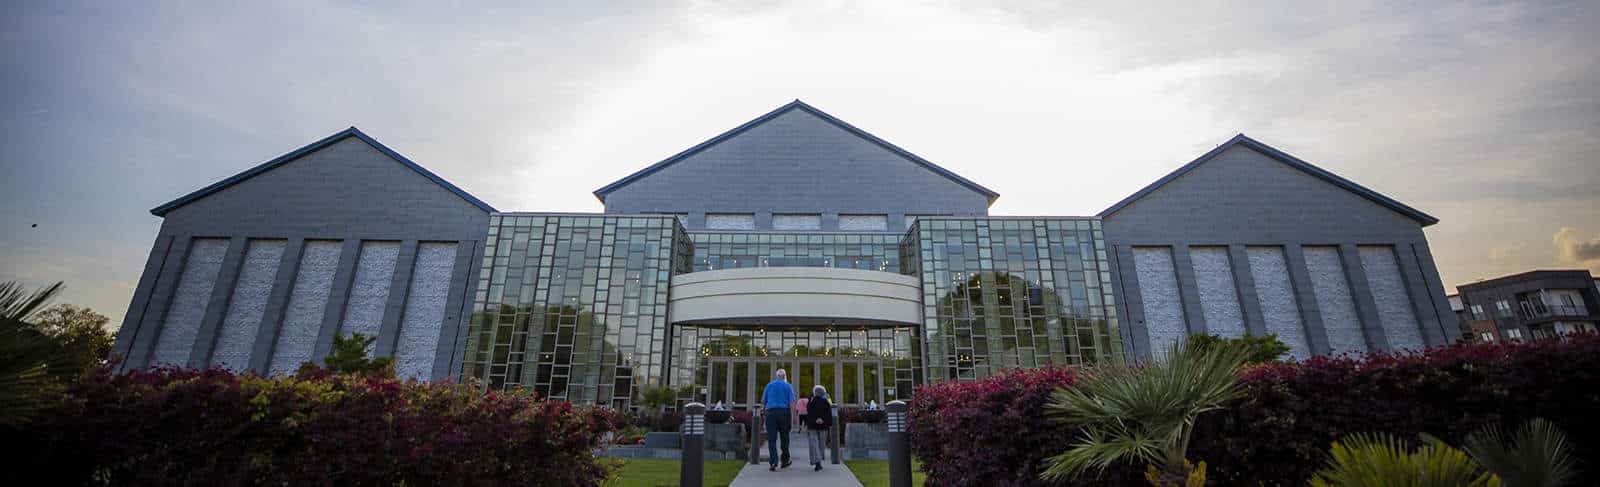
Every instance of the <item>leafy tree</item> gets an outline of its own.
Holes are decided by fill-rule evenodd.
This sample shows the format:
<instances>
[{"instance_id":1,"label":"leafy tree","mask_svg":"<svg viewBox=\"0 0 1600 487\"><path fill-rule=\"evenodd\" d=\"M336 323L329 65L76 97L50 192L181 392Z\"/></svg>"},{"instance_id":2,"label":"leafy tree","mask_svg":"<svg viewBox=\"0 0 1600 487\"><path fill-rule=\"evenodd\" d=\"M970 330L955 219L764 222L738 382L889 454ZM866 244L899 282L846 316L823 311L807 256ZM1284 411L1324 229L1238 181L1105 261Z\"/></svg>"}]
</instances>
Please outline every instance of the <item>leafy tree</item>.
<instances>
[{"instance_id":1,"label":"leafy tree","mask_svg":"<svg viewBox=\"0 0 1600 487\"><path fill-rule=\"evenodd\" d=\"M1245 348L1248 354L1246 360L1246 364L1269 363L1276 362L1291 351L1290 347L1278 339L1274 333L1263 336L1243 336L1236 338L1223 338L1212 335L1194 335L1187 337L1189 345L1205 350L1220 346L1241 347Z\"/></svg>"},{"instance_id":2,"label":"leafy tree","mask_svg":"<svg viewBox=\"0 0 1600 487\"><path fill-rule=\"evenodd\" d=\"M57 354L54 340L30 323L42 307L62 289L61 282L27 293L18 282L0 283L0 426L16 426L27 422L55 396L61 382L80 371L73 368Z\"/></svg>"},{"instance_id":3,"label":"leafy tree","mask_svg":"<svg viewBox=\"0 0 1600 487\"><path fill-rule=\"evenodd\" d=\"M347 374L388 377L394 374L392 357L369 357L367 350L378 337L370 337L357 333L347 337L335 335L331 353L324 358L325 370L335 374ZM301 365L297 375L304 376L314 375L315 371L324 370L309 361Z\"/></svg>"},{"instance_id":4,"label":"leafy tree","mask_svg":"<svg viewBox=\"0 0 1600 487\"><path fill-rule=\"evenodd\" d=\"M59 304L39 312L33 321L40 330L54 339L58 346L58 352L78 371L102 365L110 355L114 342L114 335L105 327L109 322L109 318L89 308L76 306L69 304Z\"/></svg>"},{"instance_id":5,"label":"leafy tree","mask_svg":"<svg viewBox=\"0 0 1600 487\"><path fill-rule=\"evenodd\" d=\"M1046 409L1046 414L1058 421L1082 426L1082 436L1064 452L1048 459L1042 478L1052 481L1066 480L1091 470L1103 470L1116 463L1132 461L1147 465L1147 479L1156 486L1198 485L1204 483L1205 463L1191 464L1185 456L1198 417L1243 394L1236 371L1244 364L1250 350L1232 343L1205 346L1176 343L1163 357L1140 366L1105 364L1089 367L1072 387L1057 389Z\"/></svg>"},{"instance_id":6,"label":"leafy tree","mask_svg":"<svg viewBox=\"0 0 1600 487\"><path fill-rule=\"evenodd\" d=\"M643 389L637 402L641 406L658 414L662 412L666 407L676 405L678 396L692 394L693 386L686 386L676 389L669 387L663 386Z\"/></svg>"}]
</instances>

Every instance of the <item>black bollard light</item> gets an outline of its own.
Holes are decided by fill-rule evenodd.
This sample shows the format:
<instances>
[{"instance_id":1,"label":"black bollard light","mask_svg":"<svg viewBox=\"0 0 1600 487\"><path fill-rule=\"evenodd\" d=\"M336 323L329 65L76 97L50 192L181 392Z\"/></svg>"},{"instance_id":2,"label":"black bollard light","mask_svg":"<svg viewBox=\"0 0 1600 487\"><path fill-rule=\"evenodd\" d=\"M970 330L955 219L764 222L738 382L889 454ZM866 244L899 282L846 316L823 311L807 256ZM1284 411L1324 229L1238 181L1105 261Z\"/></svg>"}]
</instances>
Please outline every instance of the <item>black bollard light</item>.
<instances>
[{"instance_id":1,"label":"black bollard light","mask_svg":"<svg viewBox=\"0 0 1600 487\"><path fill-rule=\"evenodd\" d=\"M757 465L761 463L760 458L762 427L764 423L763 413L760 406L756 406L752 408L752 418L750 430L750 446L749 463L753 465Z\"/></svg>"},{"instance_id":2,"label":"black bollard light","mask_svg":"<svg viewBox=\"0 0 1600 487\"><path fill-rule=\"evenodd\" d=\"M833 419L833 430L829 432L831 447L831 463L837 465L842 463L841 454L841 450L844 439L844 432L845 424L840 420L839 407L835 405L831 408L831 412Z\"/></svg>"},{"instance_id":3,"label":"black bollard light","mask_svg":"<svg viewBox=\"0 0 1600 487\"><path fill-rule=\"evenodd\" d=\"M888 403L885 407L887 414L887 428L889 447L889 487L912 487L912 476L907 416L908 406L905 402L897 400Z\"/></svg>"},{"instance_id":4,"label":"black bollard light","mask_svg":"<svg viewBox=\"0 0 1600 487\"><path fill-rule=\"evenodd\" d=\"M706 431L705 420L705 405L698 403L689 403L684 408L685 416L681 434L681 461L679 485L685 487L700 487L702 483L704 466L704 439Z\"/></svg>"}]
</instances>

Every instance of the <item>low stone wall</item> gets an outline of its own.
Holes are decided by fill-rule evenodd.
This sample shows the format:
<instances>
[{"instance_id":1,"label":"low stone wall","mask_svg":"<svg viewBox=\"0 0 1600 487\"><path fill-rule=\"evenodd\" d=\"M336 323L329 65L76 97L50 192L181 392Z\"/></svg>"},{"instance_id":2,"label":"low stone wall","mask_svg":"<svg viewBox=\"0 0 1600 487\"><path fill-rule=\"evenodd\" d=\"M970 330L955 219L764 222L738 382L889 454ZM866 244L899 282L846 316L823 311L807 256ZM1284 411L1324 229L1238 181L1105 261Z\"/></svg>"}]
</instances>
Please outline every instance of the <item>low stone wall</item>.
<instances>
[{"instance_id":1,"label":"low stone wall","mask_svg":"<svg viewBox=\"0 0 1600 487\"><path fill-rule=\"evenodd\" d=\"M888 444L887 427L886 423L848 423L845 430L844 457L855 459L887 459Z\"/></svg>"}]
</instances>

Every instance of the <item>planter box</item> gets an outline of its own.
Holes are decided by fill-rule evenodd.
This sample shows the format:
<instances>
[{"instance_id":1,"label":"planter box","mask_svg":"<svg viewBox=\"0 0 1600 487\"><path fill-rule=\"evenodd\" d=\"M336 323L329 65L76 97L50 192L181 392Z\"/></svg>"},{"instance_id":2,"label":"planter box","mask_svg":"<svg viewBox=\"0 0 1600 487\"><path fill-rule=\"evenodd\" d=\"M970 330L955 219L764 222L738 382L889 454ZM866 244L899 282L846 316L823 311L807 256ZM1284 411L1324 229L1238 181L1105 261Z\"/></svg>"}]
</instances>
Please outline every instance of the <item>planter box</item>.
<instances>
[{"instance_id":1,"label":"planter box","mask_svg":"<svg viewBox=\"0 0 1600 487\"><path fill-rule=\"evenodd\" d=\"M888 450L887 425L883 423L849 423L845 431L845 446L852 450Z\"/></svg>"},{"instance_id":2,"label":"planter box","mask_svg":"<svg viewBox=\"0 0 1600 487\"><path fill-rule=\"evenodd\" d=\"M649 448L672 448L674 449L681 448L681 437L680 433L674 432L650 432L645 435L645 446Z\"/></svg>"},{"instance_id":3,"label":"planter box","mask_svg":"<svg viewBox=\"0 0 1600 487\"><path fill-rule=\"evenodd\" d=\"M714 424L723 424L728 422L731 417L731 411L724 410L720 411L713 410L705 412L705 416L707 423Z\"/></svg>"},{"instance_id":4,"label":"planter box","mask_svg":"<svg viewBox=\"0 0 1600 487\"><path fill-rule=\"evenodd\" d=\"M885 421L886 415L886 411L879 409L881 410L861 410L856 412L852 422L865 423L881 423Z\"/></svg>"},{"instance_id":5,"label":"planter box","mask_svg":"<svg viewBox=\"0 0 1600 487\"><path fill-rule=\"evenodd\" d=\"M748 445L747 432L743 424L736 423L708 424L705 442L705 448L708 453L708 457L712 457L711 453L719 453L723 455L730 455L734 458L742 460L747 459L749 449Z\"/></svg>"}]
</instances>

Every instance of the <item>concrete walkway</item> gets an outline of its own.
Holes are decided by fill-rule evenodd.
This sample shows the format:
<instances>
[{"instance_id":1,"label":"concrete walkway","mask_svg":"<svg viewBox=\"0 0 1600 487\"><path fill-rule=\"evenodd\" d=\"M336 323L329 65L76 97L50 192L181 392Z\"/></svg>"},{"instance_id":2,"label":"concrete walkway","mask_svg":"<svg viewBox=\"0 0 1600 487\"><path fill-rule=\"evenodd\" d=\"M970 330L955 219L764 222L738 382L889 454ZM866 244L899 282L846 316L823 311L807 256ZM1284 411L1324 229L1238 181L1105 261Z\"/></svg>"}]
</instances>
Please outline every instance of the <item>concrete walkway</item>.
<instances>
[{"instance_id":1,"label":"concrete walkway","mask_svg":"<svg viewBox=\"0 0 1600 487\"><path fill-rule=\"evenodd\" d=\"M822 471L813 471L810 465L796 463L789 468L771 472L767 464L763 463L758 465L745 465L729 487L798 487L843 486L861 487L860 483L850 471L843 464L835 465L824 462Z\"/></svg>"},{"instance_id":2,"label":"concrete walkway","mask_svg":"<svg viewBox=\"0 0 1600 487\"><path fill-rule=\"evenodd\" d=\"M769 466L766 462L766 449L764 443L760 452L762 460L759 464L746 464L729 487L803 487L838 486L861 487L860 483L843 463L837 465L824 461L822 471L813 471L813 467L807 463L809 459L804 436L792 432L790 450L793 463L789 468L776 471L769 471Z\"/></svg>"}]
</instances>

